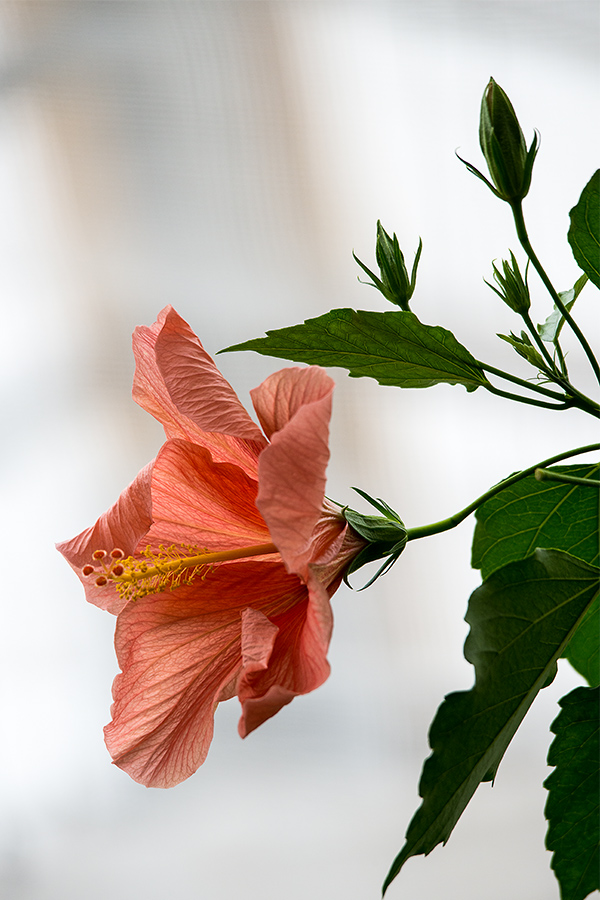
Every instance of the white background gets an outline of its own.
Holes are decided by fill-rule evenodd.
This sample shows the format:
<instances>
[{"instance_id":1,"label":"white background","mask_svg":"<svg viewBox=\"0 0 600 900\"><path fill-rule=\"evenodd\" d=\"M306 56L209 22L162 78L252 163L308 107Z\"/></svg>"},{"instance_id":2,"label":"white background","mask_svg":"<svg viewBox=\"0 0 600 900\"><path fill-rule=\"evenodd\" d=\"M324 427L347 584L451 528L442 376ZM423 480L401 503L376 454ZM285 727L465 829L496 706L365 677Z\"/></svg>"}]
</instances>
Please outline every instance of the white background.
<instances>
[{"instance_id":1,"label":"white background","mask_svg":"<svg viewBox=\"0 0 600 900\"><path fill-rule=\"evenodd\" d=\"M477 136L480 96L491 74L508 91L529 142L536 126L543 138L526 209L532 240L559 290L570 288L578 274L566 240L567 214L598 162L598 5L594 2L431 0L404 2L28 2L0 3L0 274L2 305L2 570L0 894L8 900L236 900L368 900L376 897L414 811L429 722L446 692L470 688L474 673L462 657L467 599L479 578L468 566L472 519L452 533L412 544L391 573L364 594L341 588L336 596L331 678L318 692L296 700L242 743L237 735L238 701L220 706L210 758L194 777L170 791L146 790L110 764L102 739L116 663L112 646L113 618L85 603L80 585L52 545L91 524L158 449L162 429L132 402L130 333L170 302L193 325L209 352L339 306L384 310L386 303L373 289L359 284L351 250L373 267L376 219L397 234L410 262L421 234L424 248L414 309L425 323L448 326L478 358L526 375L524 365L494 334L520 328L516 318L484 284L494 260L517 248L508 209L458 163L454 150L481 167ZM341 502L352 502L351 484L386 499L411 526L437 520L461 508L511 471L596 437L582 413L552 414L455 386L403 392L337 371L328 493ZM539 697L501 764L495 787L482 785L446 847L410 861L389 891L390 900L551 900L559 896L544 846L545 759L558 698L579 682L565 663L554 684ZM219 365L246 403L249 389L285 363L248 353L219 356ZM589 331L598 323L595 290L587 287L578 304L578 322ZM583 389L593 389L585 362L573 343L568 362ZM533 275L534 320L545 319L549 304Z\"/></svg>"}]
</instances>

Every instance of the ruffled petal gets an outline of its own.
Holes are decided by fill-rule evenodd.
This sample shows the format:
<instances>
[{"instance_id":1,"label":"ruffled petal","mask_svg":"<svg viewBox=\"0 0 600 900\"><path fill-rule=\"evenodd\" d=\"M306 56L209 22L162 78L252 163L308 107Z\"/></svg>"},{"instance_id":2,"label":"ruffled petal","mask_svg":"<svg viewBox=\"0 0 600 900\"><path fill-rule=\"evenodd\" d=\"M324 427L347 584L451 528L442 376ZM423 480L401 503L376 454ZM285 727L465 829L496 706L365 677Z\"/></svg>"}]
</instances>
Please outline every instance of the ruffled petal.
<instances>
[{"instance_id":1,"label":"ruffled petal","mask_svg":"<svg viewBox=\"0 0 600 900\"><path fill-rule=\"evenodd\" d=\"M296 414L301 407L331 395L335 383L320 366L311 366L306 368L295 367L287 368L272 374L258 387L250 391L253 404L261 425L266 435L270 440L274 433L281 430Z\"/></svg>"},{"instance_id":2,"label":"ruffled petal","mask_svg":"<svg viewBox=\"0 0 600 900\"><path fill-rule=\"evenodd\" d=\"M204 432L216 432L265 444L264 437L239 400L234 390L222 375L190 327L175 311L171 310L166 317L163 327L157 337L155 348L157 365L172 400L179 412L191 420Z\"/></svg>"},{"instance_id":3,"label":"ruffled petal","mask_svg":"<svg viewBox=\"0 0 600 900\"><path fill-rule=\"evenodd\" d=\"M266 623L265 615L252 609L246 610L242 618L242 646L249 645L253 651L244 655L243 666L238 685L238 697L242 705L242 714L238 728L240 735L245 737L298 695L307 693L319 687L329 676L330 666L326 659L333 625L333 618L327 589L310 573L308 589L304 587L305 599L280 613L272 613Z\"/></svg>"},{"instance_id":4,"label":"ruffled petal","mask_svg":"<svg viewBox=\"0 0 600 900\"><path fill-rule=\"evenodd\" d=\"M119 596L113 583L109 582L105 587L96 587L93 577L87 578L82 575L82 566L95 563L91 556L95 550L104 550L108 553L115 548L122 549L126 557L133 554L140 541L148 532L152 523L151 481L154 463L150 463L140 472L132 483L123 491L114 505L98 519L95 525L85 530L73 539L57 544L57 548L70 564L82 582L88 602L115 614L121 611L127 601Z\"/></svg>"},{"instance_id":5,"label":"ruffled petal","mask_svg":"<svg viewBox=\"0 0 600 900\"><path fill-rule=\"evenodd\" d=\"M305 589L296 577L288 574L281 563L249 562L223 564L203 581L166 593L145 597L127 606L118 618L115 644L122 673L114 680L112 721L105 729L106 743L115 763L137 781L148 786L161 787L173 786L191 775L205 759L212 738L214 709L221 698L230 694L230 687L242 667L241 616L248 604L264 610L266 615L280 615L297 604Z\"/></svg>"},{"instance_id":6,"label":"ruffled petal","mask_svg":"<svg viewBox=\"0 0 600 900\"><path fill-rule=\"evenodd\" d=\"M207 447L216 460L238 462L247 472L253 469L259 452L266 444L265 438L243 407L229 383L225 380L193 331L171 306L166 306L151 327L141 326L135 329L133 337L133 348L136 361L136 368L132 393L135 401L161 422L168 438L181 438Z\"/></svg>"},{"instance_id":7,"label":"ruffled petal","mask_svg":"<svg viewBox=\"0 0 600 900\"><path fill-rule=\"evenodd\" d=\"M212 551L233 549L271 542L270 534L256 506L257 481L248 476L239 466L228 463L215 463L207 449L181 440L165 442L156 459L152 475L153 526L143 540L154 549L160 544L189 544Z\"/></svg>"},{"instance_id":8,"label":"ruffled petal","mask_svg":"<svg viewBox=\"0 0 600 900\"><path fill-rule=\"evenodd\" d=\"M310 369L289 369L274 374L251 395L259 416L271 432L271 443L261 454L259 460L259 491L256 503L268 526L272 537L290 571L295 572L306 580L308 564L314 559L315 549L313 541L316 527L322 515L326 480L325 475L329 457L328 440L334 382L318 366ZM332 539L341 530L333 523ZM281 426L275 431L270 430L276 425Z\"/></svg>"}]
</instances>

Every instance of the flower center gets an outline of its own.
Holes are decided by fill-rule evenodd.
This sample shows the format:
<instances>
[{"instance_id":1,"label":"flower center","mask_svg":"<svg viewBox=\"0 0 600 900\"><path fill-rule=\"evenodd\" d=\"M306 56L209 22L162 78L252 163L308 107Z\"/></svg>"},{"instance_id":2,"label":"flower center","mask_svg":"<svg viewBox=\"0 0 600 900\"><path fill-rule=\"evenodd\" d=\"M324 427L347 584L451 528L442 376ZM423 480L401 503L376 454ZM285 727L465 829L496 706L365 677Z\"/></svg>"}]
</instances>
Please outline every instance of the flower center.
<instances>
[{"instance_id":1,"label":"flower center","mask_svg":"<svg viewBox=\"0 0 600 900\"><path fill-rule=\"evenodd\" d=\"M96 550L92 555L93 561L100 563L99 567L89 564L83 567L82 574L86 577L95 576L95 586L102 587L113 581L119 595L127 600L136 600L147 595L175 589L182 585L189 585L198 579L202 580L221 562L277 553L277 549L272 542L249 547L213 552L190 545L160 545L157 552L149 546L136 557L130 556L126 558L122 550L114 548L109 555L103 550Z\"/></svg>"}]
</instances>

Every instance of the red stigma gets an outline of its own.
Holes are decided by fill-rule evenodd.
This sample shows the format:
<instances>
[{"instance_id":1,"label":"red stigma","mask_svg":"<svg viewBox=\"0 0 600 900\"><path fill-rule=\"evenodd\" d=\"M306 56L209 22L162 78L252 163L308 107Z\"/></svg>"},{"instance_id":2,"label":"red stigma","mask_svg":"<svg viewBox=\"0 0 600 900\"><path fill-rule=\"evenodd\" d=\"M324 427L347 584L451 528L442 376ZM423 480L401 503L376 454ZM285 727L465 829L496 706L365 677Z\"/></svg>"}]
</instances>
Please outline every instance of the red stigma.
<instances>
[{"instance_id":1,"label":"red stigma","mask_svg":"<svg viewBox=\"0 0 600 900\"><path fill-rule=\"evenodd\" d=\"M111 551L110 555L112 559L120 559L124 558L125 555L123 551L119 548L115 548Z\"/></svg>"},{"instance_id":2,"label":"red stigma","mask_svg":"<svg viewBox=\"0 0 600 900\"><path fill-rule=\"evenodd\" d=\"M96 586L100 587L105 586L108 582L107 578L103 575L100 575L96 580L95 582Z\"/></svg>"},{"instance_id":3,"label":"red stigma","mask_svg":"<svg viewBox=\"0 0 600 900\"><path fill-rule=\"evenodd\" d=\"M86 564L82 569L82 573L85 577L92 575L95 570L93 566L89 564Z\"/></svg>"},{"instance_id":4,"label":"red stigma","mask_svg":"<svg viewBox=\"0 0 600 900\"><path fill-rule=\"evenodd\" d=\"M103 559L106 555L106 551L102 550L95 550L92 555L93 559L99 560Z\"/></svg>"}]
</instances>

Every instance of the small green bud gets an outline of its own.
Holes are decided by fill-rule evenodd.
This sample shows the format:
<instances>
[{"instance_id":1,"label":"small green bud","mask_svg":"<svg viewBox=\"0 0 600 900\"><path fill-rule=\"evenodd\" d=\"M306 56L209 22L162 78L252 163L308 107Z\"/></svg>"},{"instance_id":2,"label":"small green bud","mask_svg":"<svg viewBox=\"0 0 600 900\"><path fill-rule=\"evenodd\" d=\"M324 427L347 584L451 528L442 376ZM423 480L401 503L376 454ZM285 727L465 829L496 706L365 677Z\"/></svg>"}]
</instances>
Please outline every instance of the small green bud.
<instances>
[{"instance_id":1,"label":"small green bud","mask_svg":"<svg viewBox=\"0 0 600 900\"><path fill-rule=\"evenodd\" d=\"M497 334L501 339L512 345L516 352L531 364L545 374L548 370L544 360L532 344L530 339L526 332L522 331L520 337L511 332L510 335Z\"/></svg>"},{"instance_id":2,"label":"small green bud","mask_svg":"<svg viewBox=\"0 0 600 900\"><path fill-rule=\"evenodd\" d=\"M515 312L522 315L530 309L530 295L527 280L527 273L528 263L525 272L525 279L521 274L517 261L512 251L510 251L511 261L502 260L503 275L493 262L493 277L500 289L486 281L489 287Z\"/></svg>"},{"instance_id":3,"label":"small green bud","mask_svg":"<svg viewBox=\"0 0 600 900\"><path fill-rule=\"evenodd\" d=\"M356 261L372 280L372 286L376 287L384 296L387 300L398 306L405 311L409 311L409 302L415 290L417 269L422 249L422 241L419 239L419 245L413 265L410 278L407 271L403 254L400 248L396 233L391 238L378 220L377 225L376 260L380 270L380 279L372 272L353 254Z\"/></svg>"},{"instance_id":4,"label":"small green bud","mask_svg":"<svg viewBox=\"0 0 600 900\"><path fill-rule=\"evenodd\" d=\"M538 148L538 135L534 132L534 137L528 151L525 139L513 107L507 95L491 77L482 99L479 132L480 145L490 173L491 182L476 168L463 160L470 171L484 181L498 197L510 203L520 202L527 194L531 185L532 170Z\"/></svg>"}]
</instances>

